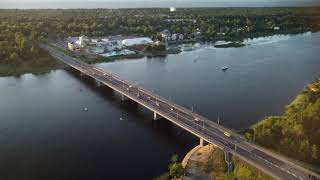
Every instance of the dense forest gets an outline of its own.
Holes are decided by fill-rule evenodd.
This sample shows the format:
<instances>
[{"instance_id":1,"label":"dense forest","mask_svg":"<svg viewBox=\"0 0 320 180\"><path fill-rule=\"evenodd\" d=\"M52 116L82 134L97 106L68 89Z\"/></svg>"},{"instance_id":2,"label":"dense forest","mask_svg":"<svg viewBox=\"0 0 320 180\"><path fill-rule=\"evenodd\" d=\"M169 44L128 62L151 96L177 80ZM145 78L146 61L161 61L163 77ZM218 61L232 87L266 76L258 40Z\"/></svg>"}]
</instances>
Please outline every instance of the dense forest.
<instances>
[{"instance_id":1,"label":"dense forest","mask_svg":"<svg viewBox=\"0 0 320 180\"><path fill-rule=\"evenodd\" d=\"M293 33L319 30L320 7L310 7L308 8L207 8L179 9L175 12L171 12L167 9L92 9L48 10L0 10L0 63L13 63L22 60L36 59L43 55L38 45L39 42L44 42L49 39L53 39L83 35L92 36L125 35L148 36L154 39L159 38L159 33L167 28L170 32L184 34L186 38L194 38L200 31L202 40L211 40L217 37L219 32L223 32L226 37L232 38L251 37L269 35L277 33ZM281 29L275 32L273 27L280 27Z\"/></svg>"},{"instance_id":2,"label":"dense forest","mask_svg":"<svg viewBox=\"0 0 320 180\"><path fill-rule=\"evenodd\" d=\"M286 107L285 113L281 116L273 116L266 119L253 126L246 134L247 138L261 145L279 152L295 159L312 164L319 167L320 165L320 80L318 80L310 85L299 94L291 104Z\"/></svg>"}]
</instances>

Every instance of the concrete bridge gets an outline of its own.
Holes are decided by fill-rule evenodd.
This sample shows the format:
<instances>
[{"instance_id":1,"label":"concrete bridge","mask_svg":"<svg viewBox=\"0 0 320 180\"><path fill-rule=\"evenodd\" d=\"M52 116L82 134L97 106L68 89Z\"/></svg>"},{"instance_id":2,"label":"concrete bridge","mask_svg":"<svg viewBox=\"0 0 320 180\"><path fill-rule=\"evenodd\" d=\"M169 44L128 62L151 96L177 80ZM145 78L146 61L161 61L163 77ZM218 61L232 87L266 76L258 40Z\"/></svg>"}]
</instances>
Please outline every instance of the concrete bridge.
<instances>
[{"instance_id":1,"label":"concrete bridge","mask_svg":"<svg viewBox=\"0 0 320 180\"><path fill-rule=\"evenodd\" d=\"M154 121L160 116L168 120L187 131L200 138L200 145L205 141L211 143L223 150L228 158L230 154L241 159L276 179L288 179L292 180L299 179L319 179L319 175L280 155L271 152L263 148L249 142L239 134L233 133L232 132L230 138L223 133L227 132L231 132L231 131L218 124L203 117L160 96L128 81L116 75L90 65L67 55L53 47L43 45L42 48L46 49L52 56L63 62L84 74L91 77L96 80L97 83L105 85L117 92L121 94L122 98L127 98L134 101L148 109L154 113ZM228 164L228 169L230 168Z\"/></svg>"}]
</instances>

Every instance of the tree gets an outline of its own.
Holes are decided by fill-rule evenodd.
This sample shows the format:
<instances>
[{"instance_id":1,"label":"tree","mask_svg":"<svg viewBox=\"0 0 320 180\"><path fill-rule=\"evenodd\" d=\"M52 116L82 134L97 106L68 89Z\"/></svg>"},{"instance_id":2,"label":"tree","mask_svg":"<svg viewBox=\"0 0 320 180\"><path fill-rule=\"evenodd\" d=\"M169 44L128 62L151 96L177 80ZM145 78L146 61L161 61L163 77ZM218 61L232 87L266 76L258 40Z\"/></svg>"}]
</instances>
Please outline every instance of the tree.
<instances>
[{"instance_id":1,"label":"tree","mask_svg":"<svg viewBox=\"0 0 320 180\"><path fill-rule=\"evenodd\" d=\"M15 52L11 54L9 58L11 59L9 60L17 60L19 57L19 55Z\"/></svg>"},{"instance_id":2,"label":"tree","mask_svg":"<svg viewBox=\"0 0 320 180\"><path fill-rule=\"evenodd\" d=\"M171 163L169 166L169 175L174 178L176 179L180 178L183 174L184 173L184 169L181 164L182 163Z\"/></svg>"},{"instance_id":3,"label":"tree","mask_svg":"<svg viewBox=\"0 0 320 180\"><path fill-rule=\"evenodd\" d=\"M317 160L318 159L318 155L317 152L318 154L317 150L317 146L314 144L313 144L311 152L311 155L313 160Z\"/></svg>"}]
</instances>

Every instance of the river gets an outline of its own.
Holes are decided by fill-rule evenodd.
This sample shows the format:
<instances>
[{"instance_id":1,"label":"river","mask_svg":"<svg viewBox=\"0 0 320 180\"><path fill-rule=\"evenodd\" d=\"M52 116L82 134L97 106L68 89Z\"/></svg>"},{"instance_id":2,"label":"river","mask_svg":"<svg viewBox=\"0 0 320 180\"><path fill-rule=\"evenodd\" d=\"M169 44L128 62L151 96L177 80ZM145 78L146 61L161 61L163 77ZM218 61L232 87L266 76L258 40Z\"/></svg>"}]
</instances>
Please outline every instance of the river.
<instances>
[{"instance_id":1,"label":"river","mask_svg":"<svg viewBox=\"0 0 320 180\"><path fill-rule=\"evenodd\" d=\"M171 156L176 153L182 156L198 142L196 138L164 120L152 121L152 113L131 101L122 101L118 94L105 87L98 87L90 78L83 76L71 69L53 71L39 75L27 74L17 77L0 77L0 179L12 180L29 179L151 179L165 172ZM196 44L196 50L183 52L176 55L170 55L165 58L145 58L134 60L123 60L114 62L95 64L101 68L111 71L190 109L193 107L196 112L214 121L219 117L221 123L228 128L240 131L269 115L279 115L287 104L309 83L320 76L320 62L318 54L320 45L320 33L307 33L299 35L289 36L284 35L246 40L247 46L240 48L217 49L209 44ZM225 72L220 71L223 65L231 68Z\"/></svg>"}]
</instances>

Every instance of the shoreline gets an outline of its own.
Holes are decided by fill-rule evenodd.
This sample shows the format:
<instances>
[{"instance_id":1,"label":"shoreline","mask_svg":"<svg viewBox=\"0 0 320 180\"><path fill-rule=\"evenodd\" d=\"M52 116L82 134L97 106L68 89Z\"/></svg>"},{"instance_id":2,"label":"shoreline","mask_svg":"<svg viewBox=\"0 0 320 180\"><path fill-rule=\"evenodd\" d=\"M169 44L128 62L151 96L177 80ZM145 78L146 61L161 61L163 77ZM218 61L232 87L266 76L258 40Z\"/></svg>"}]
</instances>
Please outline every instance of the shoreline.
<instances>
[{"instance_id":1,"label":"shoreline","mask_svg":"<svg viewBox=\"0 0 320 180\"><path fill-rule=\"evenodd\" d=\"M25 64L5 64L7 63L0 64L0 77L20 76L22 75L31 73L32 74L41 74L46 73L52 70L63 69L67 66L59 62L54 62L57 64L46 65L42 65L38 67L35 67L31 65L23 66ZM132 56L121 56L104 58L102 57L98 59L83 59L83 61L85 61L90 64L114 62L120 60L125 60L132 59L134 60L144 58L149 58L160 57L159 54L153 55L145 53L141 54L135 54ZM263 36L263 35L259 36L249 37L241 37L237 39L247 40L246 39L250 40L260 38L277 36L282 35L302 35L309 32L313 34L318 32L320 31L311 32L313 31L303 31L305 32L293 33L280 33ZM208 41L195 41L191 43L201 43L212 42L212 43L220 40L228 42L228 38L215 38L214 40ZM168 55L181 53L182 52L174 53L167 51L169 52L161 53L161 57L164 57ZM45 56L41 58L44 58L47 60L50 59L51 63L55 63L53 62L56 61ZM40 58L38 58L26 63L32 63ZM221 49L230 48L228 47L218 47ZM42 63L44 62L38 61ZM55 47L58 48L60 47Z\"/></svg>"},{"instance_id":2,"label":"shoreline","mask_svg":"<svg viewBox=\"0 0 320 180\"><path fill-rule=\"evenodd\" d=\"M208 180L212 178L212 173L208 173L204 171L202 164L206 163L210 157L217 149L218 148L214 145L213 144L209 144L202 146L198 145L190 150L185 156L182 161L181 163L184 169L184 174L181 178L181 180L191 180L195 178L200 178L204 180Z\"/></svg>"}]
</instances>

